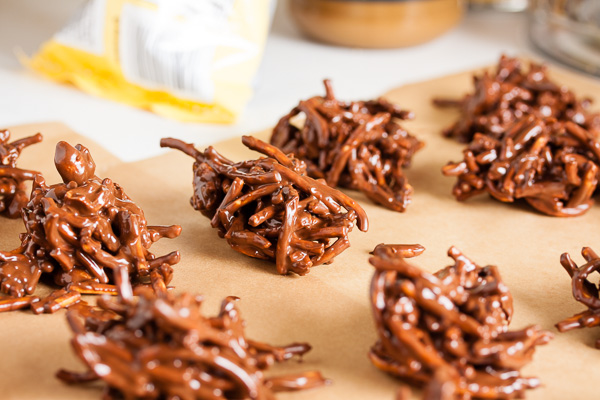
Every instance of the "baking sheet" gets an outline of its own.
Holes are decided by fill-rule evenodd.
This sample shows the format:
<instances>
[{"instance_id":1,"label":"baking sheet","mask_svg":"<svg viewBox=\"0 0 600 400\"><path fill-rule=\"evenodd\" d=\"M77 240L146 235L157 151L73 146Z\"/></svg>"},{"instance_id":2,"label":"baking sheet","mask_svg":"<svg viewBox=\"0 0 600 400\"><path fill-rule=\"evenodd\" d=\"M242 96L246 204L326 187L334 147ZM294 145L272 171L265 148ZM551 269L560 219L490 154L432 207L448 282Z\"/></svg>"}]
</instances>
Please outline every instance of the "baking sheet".
<instances>
[{"instance_id":1,"label":"baking sheet","mask_svg":"<svg viewBox=\"0 0 600 400\"><path fill-rule=\"evenodd\" d=\"M235 252L210 228L209 221L190 207L192 159L175 151L153 159L125 165L97 145L57 123L29 125L11 128L15 139L41 131L45 141L24 151L19 166L42 171L50 184L59 180L53 164L54 145L59 139L88 146L98 166L97 175L115 180L144 210L150 224L180 224L183 228L182 236L174 240L164 239L154 245L151 251L161 255L178 248L183 256L172 281L177 291L190 291L206 295L206 313L215 314L222 298L228 295L241 296L240 306L249 337L275 344L308 341L313 347L302 363L292 362L273 368L270 374L316 369L335 382L330 387L280 395L278 399L390 399L394 399L398 381L374 368L367 359L367 351L376 339L369 303L368 289L373 270L367 261L369 252L379 243L421 243L427 251L413 262L432 272L450 264L445 252L453 244L479 264L497 264L514 297L513 330L535 323L554 332L557 337L548 345L539 347L532 363L524 369L524 375L539 376L544 387L527 392L528 399L590 399L598 397L597 383L600 379L600 351L591 346L600 335L600 329L585 329L558 335L553 324L585 308L572 300L569 277L559 264L560 253L568 251L579 264L581 246L591 246L600 251L599 229L600 205L594 206L586 215L572 219L559 219L538 214L525 206L503 204L483 195L463 203L456 202L450 192L455 179L442 176L440 169L447 161L461 159L462 145L441 137L440 131L457 117L456 111L435 109L430 105L433 96L457 97L471 89L471 73L462 73L395 89L386 95L389 99L415 111L417 119L404 125L427 144L417 155L408 175L415 190L413 202L405 213L396 213L370 203L362 194L349 191L364 207L370 219L369 233L354 231L351 235L352 246L330 265L316 267L305 277L277 275L273 264L249 258ZM59 368L83 370L69 346L70 334L62 311L57 314L36 316L26 311L0 314L0 399L99 399L99 384L67 386L53 376ZM582 95L600 94L599 82L557 70L553 75ZM23 223L1 219L0 224L0 249L16 248ZM256 156L244 149L239 138L214 145L222 154L235 160ZM257 135L267 140L269 132L262 132Z\"/></svg>"}]
</instances>

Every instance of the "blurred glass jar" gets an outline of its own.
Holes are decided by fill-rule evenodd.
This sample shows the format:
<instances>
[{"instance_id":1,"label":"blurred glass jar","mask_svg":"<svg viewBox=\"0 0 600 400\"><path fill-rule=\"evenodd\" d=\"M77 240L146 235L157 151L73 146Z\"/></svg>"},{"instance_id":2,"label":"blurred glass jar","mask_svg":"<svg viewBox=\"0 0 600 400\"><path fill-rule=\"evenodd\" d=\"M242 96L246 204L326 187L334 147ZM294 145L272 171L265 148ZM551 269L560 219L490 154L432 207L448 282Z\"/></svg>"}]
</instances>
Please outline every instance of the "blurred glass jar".
<instances>
[{"instance_id":1,"label":"blurred glass jar","mask_svg":"<svg viewBox=\"0 0 600 400\"><path fill-rule=\"evenodd\" d=\"M476 9L486 8L499 10L502 11L517 12L526 10L529 4L529 0L469 0L469 4L471 8Z\"/></svg>"},{"instance_id":2,"label":"blurred glass jar","mask_svg":"<svg viewBox=\"0 0 600 400\"><path fill-rule=\"evenodd\" d=\"M429 41L454 27L460 20L463 10L463 0L385 0L381 1L359 0L288 0L292 17L300 29L311 38L336 45L366 48L389 48L411 46Z\"/></svg>"},{"instance_id":3,"label":"blurred glass jar","mask_svg":"<svg viewBox=\"0 0 600 400\"><path fill-rule=\"evenodd\" d=\"M543 52L566 64L595 75L600 76L600 0L533 0L530 10L530 35L533 42Z\"/></svg>"}]
</instances>

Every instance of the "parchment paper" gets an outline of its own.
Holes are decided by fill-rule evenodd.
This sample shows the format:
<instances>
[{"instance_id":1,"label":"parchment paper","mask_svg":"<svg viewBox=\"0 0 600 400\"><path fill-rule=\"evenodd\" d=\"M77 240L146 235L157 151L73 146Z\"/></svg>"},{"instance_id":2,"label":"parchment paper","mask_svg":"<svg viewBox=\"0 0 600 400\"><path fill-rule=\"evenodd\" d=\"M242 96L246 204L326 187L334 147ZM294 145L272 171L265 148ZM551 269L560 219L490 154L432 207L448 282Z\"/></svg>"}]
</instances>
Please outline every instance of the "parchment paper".
<instances>
[{"instance_id":1,"label":"parchment paper","mask_svg":"<svg viewBox=\"0 0 600 400\"><path fill-rule=\"evenodd\" d=\"M229 294L241 297L240 305L249 337L277 344L307 340L314 348L301 363L293 362L272 369L270 374L317 369L335 382L332 386L303 392L278 395L279 399L378 399L393 400L399 382L373 367L365 355L376 339L369 303L368 289L373 270L367 261L369 252L379 243L421 243L428 250L413 262L433 272L449 264L445 251L454 244L479 264L497 264L514 297L514 330L535 323L556 333L556 338L548 345L538 348L533 363L524 369L525 374L539 377L545 386L528 392L528 399L597 399L600 378L600 351L592 347L596 338L600 338L600 329L585 329L558 335L553 324L585 308L572 299L569 277L559 264L560 253L570 252L579 264L581 246L591 246L600 251L599 229L600 205L596 205L584 216L571 219L546 217L524 206L503 204L484 195L460 204L450 195L454 179L443 177L439 170L448 160L460 160L463 146L440 136L440 131L458 116L453 110L437 110L429 103L434 96L457 97L471 88L471 72L402 87L386 94L390 99L416 112L416 121L404 124L427 144L418 154L408 175L415 189L413 202L405 213L396 213L372 204L360 193L350 192L366 209L370 222L369 233L354 231L351 236L352 247L341 255L331 265L315 267L306 277L276 275L273 264L249 258L235 252L210 228L209 221L191 208L189 198L192 192L192 159L174 151L157 158L133 164L122 164L97 145L56 123L21 126L12 129L14 139L41 131L45 136L45 141L24 151L19 166L42 171L50 184L59 180L52 163L54 146L58 140L83 143L90 148L98 166L97 174L120 183L128 194L142 206L150 224L180 224L184 228L181 237L174 240L163 239L152 247L152 251L161 255L178 248L183 256L171 283L179 290L206 294L206 312L216 314L221 299ZM0 399L99 399L99 384L69 387L53 377L58 368L82 370L82 366L72 353L69 342L71 336L62 311L57 314L36 316L26 311L0 314ZM582 95L597 95L600 91L599 82L558 71L555 76ZM9 250L18 246L17 234L23 230L21 222L2 219L0 223L0 248ZM254 156L237 139L215 145L221 153L235 160ZM268 131L258 137L268 139Z\"/></svg>"}]
</instances>

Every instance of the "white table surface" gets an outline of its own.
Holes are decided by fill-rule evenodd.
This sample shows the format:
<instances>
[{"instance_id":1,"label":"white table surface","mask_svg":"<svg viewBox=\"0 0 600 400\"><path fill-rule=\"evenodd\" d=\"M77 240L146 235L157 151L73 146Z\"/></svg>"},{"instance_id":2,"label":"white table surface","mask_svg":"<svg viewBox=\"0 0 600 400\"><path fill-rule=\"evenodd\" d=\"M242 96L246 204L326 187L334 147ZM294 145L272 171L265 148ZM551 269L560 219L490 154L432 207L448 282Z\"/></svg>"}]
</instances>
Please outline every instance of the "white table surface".
<instances>
[{"instance_id":1,"label":"white table surface","mask_svg":"<svg viewBox=\"0 0 600 400\"><path fill-rule=\"evenodd\" d=\"M0 0L0 127L41 121L61 121L80 133L96 141L124 161L134 161L154 156L162 151L158 145L160 137L172 136L196 143L200 147L228 138L258 131L271 127L300 100L323 92L322 78L332 78L336 95L341 99L366 99L374 97L402 84L419 81L495 62L502 52L513 55L535 53L528 39L526 15L494 12L469 12L460 25L445 35L429 43L411 48L388 50L364 50L335 47L308 41L296 30L287 14L286 2L282 0L278 4L263 61L258 73L258 84L253 98L236 125L216 125L181 123L121 104L93 97L71 87L50 82L25 69L16 58L17 50L30 55L46 40L65 23L83 0Z\"/></svg>"}]
</instances>

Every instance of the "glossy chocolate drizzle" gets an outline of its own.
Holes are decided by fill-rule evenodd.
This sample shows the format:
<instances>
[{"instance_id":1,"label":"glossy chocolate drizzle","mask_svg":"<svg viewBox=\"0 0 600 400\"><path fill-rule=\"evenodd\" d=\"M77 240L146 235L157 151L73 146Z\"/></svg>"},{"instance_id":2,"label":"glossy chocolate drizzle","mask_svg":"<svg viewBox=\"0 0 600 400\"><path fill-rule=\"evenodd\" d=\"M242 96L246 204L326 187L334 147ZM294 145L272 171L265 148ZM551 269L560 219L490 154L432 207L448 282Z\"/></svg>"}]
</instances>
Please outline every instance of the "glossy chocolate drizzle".
<instances>
[{"instance_id":1,"label":"glossy chocolate drizzle","mask_svg":"<svg viewBox=\"0 0 600 400\"><path fill-rule=\"evenodd\" d=\"M591 131L594 136L600 135L600 114L589 112L591 99L578 99L574 93L566 87L554 82L548 77L546 65L531 63L528 70L524 69L521 60L502 55L494 73L487 72L473 77L474 91L460 100L434 99L434 105L459 108L460 116L457 122L443 132L445 136L455 138L460 142L469 143L479 133L500 140L507 129L522 118L531 115L541 119L552 118L562 122L569 121Z\"/></svg>"},{"instance_id":2,"label":"glossy chocolate drizzle","mask_svg":"<svg viewBox=\"0 0 600 400\"><path fill-rule=\"evenodd\" d=\"M465 160L455 163L450 163L442 169L444 175L458 177L453 189L454 196L459 200L465 200L472 196L486 192L496 199L505 202L514 202L522 198L536 210L548 215L560 217L567 217L580 215L586 212L594 202L592 197L596 192L600 167L600 136L570 121L560 122L550 118L542 119L530 114L508 128L500 140L477 132L463 152Z\"/></svg>"},{"instance_id":3,"label":"glossy chocolate drizzle","mask_svg":"<svg viewBox=\"0 0 600 400\"><path fill-rule=\"evenodd\" d=\"M116 285L126 278L141 286L150 285L150 274L156 270L168 284L172 276L172 265L179 261L179 252L174 252L158 258L149 251L151 244L164 237L173 238L178 236L181 230L180 226L147 226L143 211L125 194L120 186L109 179L101 179L95 176L95 165L87 148L80 145L73 147L65 142L59 142L56 147L55 164L64 182L48 186L40 175L35 177L30 201L23 210L23 220L26 230L21 236L22 245L17 249L9 252L0 251L0 290L12 298L0 300L0 311L29 307L35 312L52 312L75 303L80 300L80 294L116 293ZM33 296L23 296L33 294L43 273L54 279L55 284L66 289L54 293L42 301Z\"/></svg>"},{"instance_id":4,"label":"glossy chocolate drizzle","mask_svg":"<svg viewBox=\"0 0 600 400\"><path fill-rule=\"evenodd\" d=\"M537 345L546 344L552 335L533 326L517 331L509 331L508 326L513 312L511 295L501 279L497 267L477 265L452 246L447 253L456 263L432 274L406 262L404 258L420 254L424 247L417 245L400 246L378 245L369 261L376 269L371 286L371 300L379 339L368 355L375 366L415 386L424 387L426 399L509 399L522 398L526 389L538 387L538 379L522 377L519 370L530 361ZM401 391L399 396L405 396L406 391Z\"/></svg>"},{"instance_id":5,"label":"glossy chocolate drizzle","mask_svg":"<svg viewBox=\"0 0 600 400\"><path fill-rule=\"evenodd\" d=\"M600 298L598 285L589 280L590 274L600 271L600 257L589 247L582 248L582 255L586 262L584 265L579 266L573 261L568 253L562 254L560 260L561 264L570 276L572 280L572 294L575 299L587 307L586 311L579 313L556 324L557 329L561 332L565 332L573 329L587 327L594 327L600 325ZM600 350L600 339L595 342L595 347Z\"/></svg>"},{"instance_id":6,"label":"glossy chocolate drizzle","mask_svg":"<svg viewBox=\"0 0 600 400\"><path fill-rule=\"evenodd\" d=\"M154 271L152 275L154 290L140 290L137 298L119 295L115 298L102 297L98 302L99 309L76 307L69 309L67 318L75 335L71 342L76 354L89 369L82 373L59 370L57 377L69 384L89 382L100 379L106 383L103 399L150 399L271 400L276 392L300 390L321 386L329 383L319 372L313 371L292 375L268 377L265 372L271 365L305 354L312 347L302 342L279 347L245 338L244 323L235 304L238 298L228 297L222 303L220 313L215 317L205 317L201 309L203 298L186 293L176 295L167 291L162 276Z\"/></svg>"},{"instance_id":7,"label":"glossy chocolate drizzle","mask_svg":"<svg viewBox=\"0 0 600 400\"><path fill-rule=\"evenodd\" d=\"M306 166L302 161L286 155L280 149L249 136L244 136L242 140L247 147L268 157L234 163L221 155L210 146L202 153L189 144L173 138L161 139L161 146L180 150L194 158L194 194L190 201L193 207L211 220L212 225L234 250L251 257L274 261L279 274L295 273L299 275L306 275L313 266L331 262L333 258L350 246L348 235L357 221L360 231L368 230L368 221L364 210L353 200L341 192L305 175Z\"/></svg>"},{"instance_id":8,"label":"glossy chocolate drizzle","mask_svg":"<svg viewBox=\"0 0 600 400\"><path fill-rule=\"evenodd\" d=\"M21 209L28 203L27 188L26 181L32 181L39 172L17 168L16 164L19 156L24 148L33 144L41 142L43 138L39 133L35 135L17 140L9 143L10 133L8 130L0 130L0 216L4 216L10 218L17 218L21 216Z\"/></svg>"},{"instance_id":9,"label":"glossy chocolate drizzle","mask_svg":"<svg viewBox=\"0 0 600 400\"><path fill-rule=\"evenodd\" d=\"M413 113L404 110L382 98L370 101L342 102L336 99L329 80L325 80L326 97L316 96L301 102L278 122L272 133L271 143L286 153L290 153L307 163L307 174L313 178L324 179L332 187L340 186L361 191L374 202L395 211L404 211L410 202L413 190L402 170L410 165L414 153L423 147L422 143L399 125L398 120L412 119Z\"/></svg>"}]
</instances>

